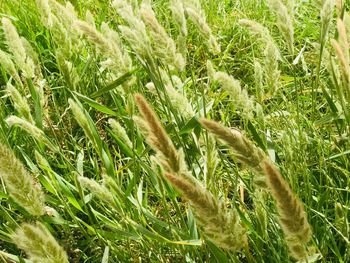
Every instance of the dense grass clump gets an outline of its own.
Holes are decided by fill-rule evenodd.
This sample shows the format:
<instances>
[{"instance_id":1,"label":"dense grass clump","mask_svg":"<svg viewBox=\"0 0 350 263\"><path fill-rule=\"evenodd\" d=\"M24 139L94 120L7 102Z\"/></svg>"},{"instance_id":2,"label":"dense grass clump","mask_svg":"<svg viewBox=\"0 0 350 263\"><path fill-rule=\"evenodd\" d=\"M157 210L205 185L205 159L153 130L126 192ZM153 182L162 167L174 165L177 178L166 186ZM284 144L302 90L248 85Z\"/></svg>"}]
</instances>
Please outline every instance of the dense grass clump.
<instances>
[{"instance_id":1,"label":"dense grass clump","mask_svg":"<svg viewBox=\"0 0 350 263\"><path fill-rule=\"evenodd\" d=\"M0 259L5 262L303 262L350 262L350 229L349 224L350 196L350 22L349 3L341 0L308 1L276 0L223 1L177 0L117 0L105 1L24 0L0 2L0 183Z\"/></svg>"}]
</instances>

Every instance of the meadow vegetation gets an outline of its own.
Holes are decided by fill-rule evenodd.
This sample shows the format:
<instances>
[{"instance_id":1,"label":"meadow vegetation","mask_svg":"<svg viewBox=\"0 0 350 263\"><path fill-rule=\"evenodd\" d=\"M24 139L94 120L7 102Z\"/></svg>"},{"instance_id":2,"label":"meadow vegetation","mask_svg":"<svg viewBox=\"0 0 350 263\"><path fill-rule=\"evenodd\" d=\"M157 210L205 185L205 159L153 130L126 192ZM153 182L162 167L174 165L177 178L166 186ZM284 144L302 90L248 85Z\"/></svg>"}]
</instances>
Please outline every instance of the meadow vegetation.
<instances>
[{"instance_id":1,"label":"meadow vegetation","mask_svg":"<svg viewBox=\"0 0 350 263\"><path fill-rule=\"evenodd\" d=\"M0 0L0 203L0 259L4 262L36 262L40 263L95 262L350 262L350 166L350 3L342 0L205 0L85 0L26 0L12 1Z\"/></svg>"}]
</instances>

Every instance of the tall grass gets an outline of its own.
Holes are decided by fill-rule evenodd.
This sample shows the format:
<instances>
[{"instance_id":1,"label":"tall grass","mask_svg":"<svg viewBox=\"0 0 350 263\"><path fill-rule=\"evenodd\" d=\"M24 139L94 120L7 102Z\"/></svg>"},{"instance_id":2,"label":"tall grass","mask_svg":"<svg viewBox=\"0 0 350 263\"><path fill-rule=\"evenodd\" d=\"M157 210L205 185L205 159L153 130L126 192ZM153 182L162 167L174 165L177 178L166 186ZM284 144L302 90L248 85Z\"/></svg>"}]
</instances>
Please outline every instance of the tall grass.
<instances>
[{"instance_id":1,"label":"tall grass","mask_svg":"<svg viewBox=\"0 0 350 263\"><path fill-rule=\"evenodd\" d=\"M350 129L349 100L349 56L350 24L349 5L343 1L320 1L319 5L303 1L192 1L188 0L126 1L88 1L25 0L0 2L1 29L0 40L0 84L1 88L0 149L0 258L5 262L293 262L350 262L349 229L349 133Z\"/></svg>"}]
</instances>

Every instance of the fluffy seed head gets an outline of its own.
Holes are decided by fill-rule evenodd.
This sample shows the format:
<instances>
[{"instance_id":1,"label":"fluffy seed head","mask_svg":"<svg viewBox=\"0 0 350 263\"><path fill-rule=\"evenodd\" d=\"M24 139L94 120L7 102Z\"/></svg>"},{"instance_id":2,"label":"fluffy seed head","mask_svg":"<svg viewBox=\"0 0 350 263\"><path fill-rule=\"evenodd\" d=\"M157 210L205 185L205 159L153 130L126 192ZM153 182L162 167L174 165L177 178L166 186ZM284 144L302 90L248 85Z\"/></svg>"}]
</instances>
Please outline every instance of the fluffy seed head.
<instances>
[{"instance_id":1,"label":"fluffy seed head","mask_svg":"<svg viewBox=\"0 0 350 263\"><path fill-rule=\"evenodd\" d=\"M131 4L130 5L127 1L117 0L112 1L112 6L117 12L126 22L129 26L124 26L122 25L118 27L123 35L137 54L144 59L149 59L152 53L151 50L151 42L148 36L145 25L138 15L136 15Z\"/></svg>"},{"instance_id":2,"label":"fluffy seed head","mask_svg":"<svg viewBox=\"0 0 350 263\"><path fill-rule=\"evenodd\" d=\"M208 59L206 64L208 77L212 79L215 79L215 73L216 73L212 62L209 60Z\"/></svg>"},{"instance_id":3,"label":"fluffy seed head","mask_svg":"<svg viewBox=\"0 0 350 263\"><path fill-rule=\"evenodd\" d=\"M135 94L135 100L139 110L141 112L143 119L143 125L141 125L142 130L146 133L146 137L147 141L152 148L163 155L165 159L169 164L171 170L177 172L179 171L178 155L175 147L162 126L154 111L147 102L141 94Z\"/></svg>"},{"instance_id":4,"label":"fluffy seed head","mask_svg":"<svg viewBox=\"0 0 350 263\"><path fill-rule=\"evenodd\" d=\"M264 54L264 69L265 75L266 85L271 95L274 95L277 91L279 89L280 85L279 78L280 80L280 73L278 65L278 56L275 51L275 49L273 45L268 44L266 47Z\"/></svg>"},{"instance_id":5,"label":"fluffy seed head","mask_svg":"<svg viewBox=\"0 0 350 263\"><path fill-rule=\"evenodd\" d=\"M279 221L285 234L287 243L292 256L299 260L307 258L306 244L310 241L312 232L303 206L299 199L294 194L275 166L269 160L263 160L262 167L266 176L268 185L277 204Z\"/></svg>"},{"instance_id":6,"label":"fluffy seed head","mask_svg":"<svg viewBox=\"0 0 350 263\"><path fill-rule=\"evenodd\" d=\"M49 147L51 150L56 151L58 150L57 147L52 144L47 138L42 130L37 127L33 124L23 119L13 115L11 116L10 116L6 119L6 123L11 127L13 126L17 126L21 128L21 129L25 131L33 137L33 138Z\"/></svg>"},{"instance_id":7,"label":"fluffy seed head","mask_svg":"<svg viewBox=\"0 0 350 263\"><path fill-rule=\"evenodd\" d=\"M265 47L268 45L272 46L277 57L279 58L280 56L280 52L268 29L261 24L253 20L245 19L241 19L240 18L239 23L241 26L246 28L261 41L262 41Z\"/></svg>"},{"instance_id":8,"label":"fluffy seed head","mask_svg":"<svg viewBox=\"0 0 350 263\"><path fill-rule=\"evenodd\" d=\"M170 5L170 10L171 8L173 18L176 23L180 29L180 31L183 36L187 36L188 33L187 28L186 20L185 15L185 11L183 3L181 0L171 0Z\"/></svg>"},{"instance_id":9,"label":"fluffy seed head","mask_svg":"<svg viewBox=\"0 0 350 263\"><path fill-rule=\"evenodd\" d=\"M27 57L26 51L23 45L20 37L16 29L12 23L8 18L4 17L3 16L2 20L2 24L5 35L6 42L8 46L9 49L13 55L14 60L18 68L22 70L23 74L26 78L32 78L34 75L34 64L31 58Z\"/></svg>"},{"instance_id":10,"label":"fluffy seed head","mask_svg":"<svg viewBox=\"0 0 350 263\"><path fill-rule=\"evenodd\" d=\"M8 53L4 52L0 49L0 63L7 72L19 85L23 86L22 82L13 62Z\"/></svg>"},{"instance_id":11,"label":"fluffy seed head","mask_svg":"<svg viewBox=\"0 0 350 263\"><path fill-rule=\"evenodd\" d=\"M204 38L207 40L207 44L210 49L215 53L219 53L221 50L220 45L218 44L216 39L213 34L211 29L207 23L203 12L198 2L199 6L195 7L194 5L188 5L186 2L185 6L185 10L188 17L197 28L202 36Z\"/></svg>"},{"instance_id":12,"label":"fluffy seed head","mask_svg":"<svg viewBox=\"0 0 350 263\"><path fill-rule=\"evenodd\" d=\"M347 37L347 33L345 25L343 20L338 18L337 21L337 28L339 36L339 41L338 39L339 44L343 51L345 58L345 59L347 62L347 64L350 64L349 53L349 45Z\"/></svg>"},{"instance_id":13,"label":"fluffy seed head","mask_svg":"<svg viewBox=\"0 0 350 263\"><path fill-rule=\"evenodd\" d=\"M185 162L183 151L176 150L170 139L164 130L152 109L141 95L135 95L136 103L141 113L143 118L136 119L139 123L142 129L146 130L146 140L157 153L157 161L162 167L165 172L163 176L190 202L197 220L202 227L206 237L222 248L230 250L239 250L246 242L245 232L241 225L235 210L227 211L213 196L210 192L203 188L197 179L192 177Z\"/></svg>"},{"instance_id":14,"label":"fluffy seed head","mask_svg":"<svg viewBox=\"0 0 350 263\"><path fill-rule=\"evenodd\" d=\"M74 117L78 123L83 129L90 139L93 138L93 133L92 131L89 123L83 109L72 99L69 99L68 102L74 116Z\"/></svg>"},{"instance_id":15,"label":"fluffy seed head","mask_svg":"<svg viewBox=\"0 0 350 263\"><path fill-rule=\"evenodd\" d=\"M340 66L341 71L343 76L344 86L346 87L345 91L349 96L350 94L350 66L347 59L345 54L347 51L342 49L341 45L336 40L332 39L331 42L337 56Z\"/></svg>"},{"instance_id":16,"label":"fluffy seed head","mask_svg":"<svg viewBox=\"0 0 350 263\"><path fill-rule=\"evenodd\" d=\"M15 60L18 65L19 66L25 64L26 53L24 48L21 43L20 38L16 29L12 23L8 18L4 17L3 16L2 20L2 24L8 46L13 55Z\"/></svg>"},{"instance_id":17,"label":"fluffy seed head","mask_svg":"<svg viewBox=\"0 0 350 263\"><path fill-rule=\"evenodd\" d=\"M236 107L242 109L244 116L249 119L252 118L252 110L254 103L253 99L248 95L247 91L242 89L241 86L240 82L231 76L224 72L219 71L214 73L214 80L218 82L221 85L223 89L227 91L232 99L234 104L238 106Z\"/></svg>"},{"instance_id":18,"label":"fluffy seed head","mask_svg":"<svg viewBox=\"0 0 350 263\"><path fill-rule=\"evenodd\" d=\"M110 46L108 42L103 36L100 32L97 31L95 27L86 22L78 20L77 22L76 20L74 25L83 33L83 34L87 36L89 40L97 46L100 50L102 52L108 53L110 50Z\"/></svg>"},{"instance_id":19,"label":"fluffy seed head","mask_svg":"<svg viewBox=\"0 0 350 263\"><path fill-rule=\"evenodd\" d=\"M330 22L332 18L334 9L334 4L335 6L334 0L325 0L322 7L320 14L321 20L321 44L323 44L326 39L326 37L328 33Z\"/></svg>"},{"instance_id":20,"label":"fluffy seed head","mask_svg":"<svg viewBox=\"0 0 350 263\"><path fill-rule=\"evenodd\" d=\"M95 28L96 28L94 16L92 14L89 10L87 10L85 16L85 21L90 25Z\"/></svg>"},{"instance_id":21,"label":"fluffy seed head","mask_svg":"<svg viewBox=\"0 0 350 263\"><path fill-rule=\"evenodd\" d=\"M47 28L51 28L53 26L52 15L48 0L36 0L36 4L38 9L39 10L41 15L40 17L42 22Z\"/></svg>"},{"instance_id":22,"label":"fluffy seed head","mask_svg":"<svg viewBox=\"0 0 350 263\"><path fill-rule=\"evenodd\" d=\"M245 137L242 133L235 129L230 129L223 126L217 122L202 118L200 121L201 125L206 129L217 136L226 143L233 149L235 157L241 162L244 163L250 167L255 169L259 166L264 157L264 153Z\"/></svg>"},{"instance_id":23,"label":"fluffy seed head","mask_svg":"<svg viewBox=\"0 0 350 263\"><path fill-rule=\"evenodd\" d=\"M173 75L169 77L168 73L163 70L160 70L161 79L164 86L164 93L162 89L160 95L164 101L169 100L172 107L177 110L180 115L186 120L194 117L195 113L191 104L187 98L183 90L183 83L181 79L177 76ZM145 85L149 90L155 94L157 94L156 88L153 83L149 83Z\"/></svg>"},{"instance_id":24,"label":"fluffy seed head","mask_svg":"<svg viewBox=\"0 0 350 263\"><path fill-rule=\"evenodd\" d=\"M255 181L256 185L262 188L266 188L266 184L263 171L261 165L262 160L266 159L264 152L258 148L242 134L242 133L235 129L229 129L214 121L209 120L202 118L204 119L200 119L200 122L203 127L218 137L228 145L233 150L233 154L238 161L248 166L255 174Z\"/></svg>"},{"instance_id":25,"label":"fluffy seed head","mask_svg":"<svg viewBox=\"0 0 350 263\"><path fill-rule=\"evenodd\" d=\"M262 102L263 100L264 95L263 78L263 70L261 65L258 61L254 61L254 67L255 83L256 95L257 101Z\"/></svg>"},{"instance_id":26,"label":"fluffy seed head","mask_svg":"<svg viewBox=\"0 0 350 263\"><path fill-rule=\"evenodd\" d=\"M82 187L88 190L98 198L105 202L107 204L113 204L114 202L113 196L111 192L105 186L100 184L94 180L92 179L87 178L83 176L79 176L78 179L78 180Z\"/></svg>"},{"instance_id":27,"label":"fluffy seed head","mask_svg":"<svg viewBox=\"0 0 350 263\"><path fill-rule=\"evenodd\" d=\"M126 132L126 131L120 124L120 123L113 119L109 119L108 122L111 127L113 132L117 135L118 138L122 141L130 148L132 148L133 147L132 142L131 142L129 137Z\"/></svg>"},{"instance_id":28,"label":"fluffy seed head","mask_svg":"<svg viewBox=\"0 0 350 263\"><path fill-rule=\"evenodd\" d=\"M156 18L155 14L150 5L142 3L140 11L141 17L143 21L149 29L150 34L154 44L153 46L154 54L158 56L159 59L164 61L164 63L168 65L172 65L180 71L182 71L184 67L184 59L181 54L177 52L175 43L171 37L167 34L165 30L160 24Z\"/></svg>"},{"instance_id":29,"label":"fluffy seed head","mask_svg":"<svg viewBox=\"0 0 350 263\"><path fill-rule=\"evenodd\" d=\"M7 87L6 90L13 102L15 108L24 119L31 123L34 123L34 121L31 114L30 108L28 104L27 99L21 95L19 91L10 83L7 83Z\"/></svg>"},{"instance_id":30,"label":"fluffy seed head","mask_svg":"<svg viewBox=\"0 0 350 263\"><path fill-rule=\"evenodd\" d=\"M0 177L4 180L7 189L11 197L21 206L27 211L31 214L35 216L40 216L44 214L44 195L39 184L35 181L33 176L26 170L24 166L16 157L12 150L11 150L5 146L0 144Z\"/></svg>"},{"instance_id":31,"label":"fluffy seed head","mask_svg":"<svg viewBox=\"0 0 350 263\"><path fill-rule=\"evenodd\" d=\"M220 247L227 250L237 251L247 244L247 238L246 240L245 230L241 225L236 210L228 210L217 201L210 192L204 189L199 183L195 184L189 182L184 178L180 176L176 176L166 172L164 175L169 182L189 201L192 207L196 218L200 226L202 227L206 237Z\"/></svg>"},{"instance_id":32,"label":"fluffy seed head","mask_svg":"<svg viewBox=\"0 0 350 263\"><path fill-rule=\"evenodd\" d=\"M268 0L269 5L270 9L274 12L277 18L277 27L287 43L290 54L292 54L293 56L294 50L294 31L292 18L287 8L283 3L281 0Z\"/></svg>"},{"instance_id":33,"label":"fluffy seed head","mask_svg":"<svg viewBox=\"0 0 350 263\"><path fill-rule=\"evenodd\" d=\"M12 239L17 246L21 249L25 251L31 261L35 263L55 263L59 262L64 263L69 263L68 258L66 253L51 234L45 226L41 222L37 222L34 224L29 224L25 223L20 226L12 236Z\"/></svg>"},{"instance_id":34,"label":"fluffy seed head","mask_svg":"<svg viewBox=\"0 0 350 263\"><path fill-rule=\"evenodd\" d=\"M76 11L74 10L74 6L68 1L67 1L65 6L61 4L55 0L49 0L49 4L51 9L55 12L56 16L63 25L67 28L68 28L72 29L72 25L78 18Z\"/></svg>"}]
</instances>

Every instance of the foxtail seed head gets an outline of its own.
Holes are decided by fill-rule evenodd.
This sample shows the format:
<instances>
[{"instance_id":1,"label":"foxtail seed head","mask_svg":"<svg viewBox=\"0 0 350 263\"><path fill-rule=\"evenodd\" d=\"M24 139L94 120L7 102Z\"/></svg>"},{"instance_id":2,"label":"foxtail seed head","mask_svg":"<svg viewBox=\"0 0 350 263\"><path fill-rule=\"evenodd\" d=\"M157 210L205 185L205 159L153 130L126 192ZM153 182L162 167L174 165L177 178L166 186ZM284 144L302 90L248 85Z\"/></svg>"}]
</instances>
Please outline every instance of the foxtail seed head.
<instances>
[{"instance_id":1,"label":"foxtail seed head","mask_svg":"<svg viewBox=\"0 0 350 263\"><path fill-rule=\"evenodd\" d=\"M134 147L133 146L131 141L129 137L126 132L126 131L120 124L120 123L113 119L109 119L108 122L113 131L121 141L122 141L130 148Z\"/></svg>"},{"instance_id":2,"label":"foxtail seed head","mask_svg":"<svg viewBox=\"0 0 350 263\"><path fill-rule=\"evenodd\" d=\"M207 40L207 44L210 50L214 53L219 53L221 52L221 48L213 34L211 29L206 21L206 19L203 11L199 2L200 1L186 1L184 6L185 8L185 13L186 13L189 20L195 25L202 36L204 38Z\"/></svg>"},{"instance_id":3,"label":"foxtail seed head","mask_svg":"<svg viewBox=\"0 0 350 263\"><path fill-rule=\"evenodd\" d=\"M255 180L256 184L262 188L266 187L265 177L261 166L261 162L266 158L264 152L259 148L258 148L242 134L242 133L235 129L230 129L214 121L208 120L203 118L199 120L203 127L218 137L228 145L229 145L238 161L248 166L254 172L256 176Z\"/></svg>"},{"instance_id":4,"label":"foxtail seed head","mask_svg":"<svg viewBox=\"0 0 350 263\"><path fill-rule=\"evenodd\" d=\"M136 103L141 113L143 118L138 118L137 124L145 131L146 140L157 153L158 156L157 161L163 168L165 177L177 190L181 192L190 203L193 208L196 219L203 228L204 233L206 237L217 245L225 249L236 251L244 246L246 238L244 229L241 225L236 210L228 210L217 201L209 191L205 189L197 179L191 176L191 172L188 169L185 161L183 151L177 150L161 125L154 112L143 97L138 94L135 95Z\"/></svg>"},{"instance_id":5,"label":"foxtail seed head","mask_svg":"<svg viewBox=\"0 0 350 263\"><path fill-rule=\"evenodd\" d=\"M30 108L29 106L26 98L20 94L20 92L9 82L7 85L6 91L10 96L13 102L15 108L24 119L31 123L34 123L34 121L31 114Z\"/></svg>"},{"instance_id":6,"label":"foxtail seed head","mask_svg":"<svg viewBox=\"0 0 350 263\"><path fill-rule=\"evenodd\" d=\"M22 82L13 62L9 54L5 52L0 49L0 63L3 67L4 69L19 85L23 86Z\"/></svg>"},{"instance_id":7,"label":"foxtail seed head","mask_svg":"<svg viewBox=\"0 0 350 263\"><path fill-rule=\"evenodd\" d=\"M79 182L83 188L88 190L94 195L98 198L103 201L107 204L111 204L114 203L113 195L112 194L108 189L108 188L103 185L99 184L99 183L92 179L87 178L83 176L79 176L78 179Z\"/></svg>"},{"instance_id":8,"label":"foxtail seed head","mask_svg":"<svg viewBox=\"0 0 350 263\"><path fill-rule=\"evenodd\" d=\"M2 24L5 35L6 42L8 46L9 49L13 55L14 60L16 64L26 78L30 78L34 77L34 64L31 58L27 56L26 51L24 47L20 37L15 27L9 19L3 16L2 20Z\"/></svg>"},{"instance_id":9,"label":"foxtail seed head","mask_svg":"<svg viewBox=\"0 0 350 263\"><path fill-rule=\"evenodd\" d=\"M170 3L170 8L172 12L172 17L173 15L174 20L180 29L182 35L185 36L188 34L186 21L185 12L184 6L182 0L171 0Z\"/></svg>"},{"instance_id":10,"label":"foxtail seed head","mask_svg":"<svg viewBox=\"0 0 350 263\"><path fill-rule=\"evenodd\" d=\"M6 122L10 127L14 126L18 126L19 127L30 135L36 140L40 143L42 143L49 147L50 149L54 151L58 151L57 147L51 143L47 137L46 137L44 132L33 124L29 122L28 121L13 115L7 117Z\"/></svg>"},{"instance_id":11,"label":"foxtail seed head","mask_svg":"<svg viewBox=\"0 0 350 263\"><path fill-rule=\"evenodd\" d=\"M281 0L268 0L268 3L270 8L275 14L277 18L277 20L276 24L279 29L280 32L284 38L287 43L290 54L292 54L293 56L294 50L294 36L293 19L287 8Z\"/></svg>"},{"instance_id":12,"label":"foxtail seed head","mask_svg":"<svg viewBox=\"0 0 350 263\"><path fill-rule=\"evenodd\" d=\"M44 194L41 189L40 185L34 178L25 168L23 164L18 160L12 150L11 150L5 146L0 144L0 176L4 181L6 185L8 191L11 197L21 206L31 214L35 216L40 216L44 214Z\"/></svg>"},{"instance_id":13,"label":"foxtail seed head","mask_svg":"<svg viewBox=\"0 0 350 263\"><path fill-rule=\"evenodd\" d=\"M335 3L334 0L325 0L323 3L323 5L320 13L321 21L321 45L323 45L325 43L326 37L328 33L331 20L332 20L334 8Z\"/></svg>"},{"instance_id":14,"label":"foxtail seed head","mask_svg":"<svg viewBox=\"0 0 350 263\"><path fill-rule=\"evenodd\" d=\"M232 251L238 251L247 244L247 239L245 231L240 222L239 217L236 211L227 209L208 191L203 188L199 183L195 185L189 182L184 178L168 173L163 174L169 182L189 201L199 225L203 228L206 237L220 247Z\"/></svg>"},{"instance_id":15,"label":"foxtail seed head","mask_svg":"<svg viewBox=\"0 0 350 263\"><path fill-rule=\"evenodd\" d=\"M150 34L153 41L154 54L158 56L159 59L164 61L165 64L172 65L181 72L185 66L184 59L180 53L177 54L176 45L173 39L168 35L163 27L159 23L151 6L148 4L143 3L140 10L140 14L143 21L149 29Z\"/></svg>"},{"instance_id":16,"label":"foxtail seed head","mask_svg":"<svg viewBox=\"0 0 350 263\"><path fill-rule=\"evenodd\" d=\"M180 167L179 166L178 155L175 147L162 126L158 118L153 110L141 94L136 94L135 97L136 103L142 115L143 119L143 129L146 134L146 139L148 143L153 149L162 154L169 165L170 171L178 172Z\"/></svg>"},{"instance_id":17,"label":"foxtail seed head","mask_svg":"<svg viewBox=\"0 0 350 263\"><path fill-rule=\"evenodd\" d=\"M31 261L35 263L69 263L68 258L66 253L63 249L57 242L45 226L39 222L34 223L36 224L31 224L25 223L20 226L12 236L12 239L17 246L21 249L25 251Z\"/></svg>"},{"instance_id":18,"label":"foxtail seed head","mask_svg":"<svg viewBox=\"0 0 350 263\"><path fill-rule=\"evenodd\" d=\"M242 133L235 129L230 129L223 126L217 122L202 118L200 121L201 125L206 129L217 136L231 147L235 156L240 162L244 163L248 166L255 169L259 166L264 157L264 153L245 137Z\"/></svg>"},{"instance_id":19,"label":"foxtail seed head","mask_svg":"<svg viewBox=\"0 0 350 263\"><path fill-rule=\"evenodd\" d=\"M279 221L283 231L291 254L294 258L299 260L307 258L306 244L310 241L312 233L311 228L307 220L306 213L302 204L292 191L287 183L283 178L276 167L268 160L264 160L262 163L262 167L266 177L268 185L275 200L277 205Z\"/></svg>"}]
</instances>

